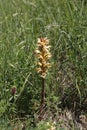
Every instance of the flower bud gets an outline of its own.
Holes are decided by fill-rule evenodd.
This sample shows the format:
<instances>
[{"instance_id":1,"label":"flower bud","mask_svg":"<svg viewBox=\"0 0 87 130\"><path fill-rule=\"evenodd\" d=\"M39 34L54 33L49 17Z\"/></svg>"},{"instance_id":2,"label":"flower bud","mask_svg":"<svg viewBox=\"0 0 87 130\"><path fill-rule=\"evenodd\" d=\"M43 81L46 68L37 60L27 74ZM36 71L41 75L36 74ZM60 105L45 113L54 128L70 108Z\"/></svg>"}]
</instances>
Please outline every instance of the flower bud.
<instances>
[{"instance_id":1,"label":"flower bud","mask_svg":"<svg viewBox=\"0 0 87 130\"><path fill-rule=\"evenodd\" d=\"M16 87L12 87L11 90L11 94L14 96L16 92Z\"/></svg>"}]
</instances>

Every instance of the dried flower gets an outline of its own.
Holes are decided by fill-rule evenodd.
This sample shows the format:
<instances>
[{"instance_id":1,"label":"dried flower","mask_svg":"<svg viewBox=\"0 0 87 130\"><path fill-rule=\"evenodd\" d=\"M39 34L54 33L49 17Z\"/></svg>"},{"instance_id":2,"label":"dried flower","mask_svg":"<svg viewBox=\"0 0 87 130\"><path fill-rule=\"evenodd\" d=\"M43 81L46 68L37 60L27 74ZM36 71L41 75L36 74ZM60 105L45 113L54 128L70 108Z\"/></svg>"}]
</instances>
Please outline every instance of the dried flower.
<instances>
[{"instance_id":1,"label":"dried flower","mask_svg":"<svg viewBox=\"0 0 87 130\"><path fill-rule=\"evenodd\" d=\"M38 59L37 64L38 66L37 71L43 79L44 77L45 79L48 70L51 66L49 62L48 62L51 57L50 48L52 46L49 46L49 40L46 38L39 38L37 44L37 48L35 52Z\"/></svg>"}]
</instances>

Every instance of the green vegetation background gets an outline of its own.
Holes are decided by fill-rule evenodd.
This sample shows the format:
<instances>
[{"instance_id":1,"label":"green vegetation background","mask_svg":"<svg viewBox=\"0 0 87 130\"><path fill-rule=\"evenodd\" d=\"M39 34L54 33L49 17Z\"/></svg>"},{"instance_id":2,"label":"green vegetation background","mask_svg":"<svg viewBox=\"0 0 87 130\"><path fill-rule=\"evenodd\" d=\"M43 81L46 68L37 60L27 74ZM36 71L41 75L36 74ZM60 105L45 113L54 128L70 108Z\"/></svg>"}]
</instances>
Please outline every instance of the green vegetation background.
<instances>
[{"instance_id":1,"label":"green vegetation background","mask_svg":"<svg viewBox=\"0 0 87 130\"><path fill-rule=\"evenodd\" d=\"M58 107L58 106L62 108L67 107L73 110L77 114L82 111L87 112L86 107L87 109L87 4L86 0L26 0L0 0L0 116L5 118L5 116L10 117L12 113L17 115L22 116L28 115L32 117L34 113L38 110L40 103L40 99L41 85L40 78L36 71L35 58L35 53L34 53L37 41L37 38L42 37L46 37L50 40L52 57L51 62L52 66L47 76L46 83L46 102L49 109L53 110L55 106ZM12 97L11 92L11 88L15 86L16 90L15 100L17 100L17 103L13 104L10 101Z\"/></svg>"}]
</instances>

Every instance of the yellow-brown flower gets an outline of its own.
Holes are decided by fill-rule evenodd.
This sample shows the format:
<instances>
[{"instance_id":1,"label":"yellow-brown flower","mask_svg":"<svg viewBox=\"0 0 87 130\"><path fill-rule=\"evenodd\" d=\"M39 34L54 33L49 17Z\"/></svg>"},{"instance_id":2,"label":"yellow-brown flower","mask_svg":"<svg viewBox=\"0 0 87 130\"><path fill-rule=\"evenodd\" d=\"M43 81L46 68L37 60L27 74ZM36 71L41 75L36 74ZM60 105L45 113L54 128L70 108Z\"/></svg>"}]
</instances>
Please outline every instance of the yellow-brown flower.
<instances>
[{"instance_id":1,"label":"yellow-brown flower","mask_svg":"<svg viewBox=\"0 0 87 130\"><path fill-rule=\"evenodd\" d=\"M36 51L37 60L38 58L37 64L38 66L37 71L43 79L44 77L45 79L48 69L48 68L52 67L51 66L49 62L48 62L51 57L50 48L51 46L49 44L49 40L46 38L39 38L37 43L37 47L35 53Z\"/></svg>"}]
</instances>

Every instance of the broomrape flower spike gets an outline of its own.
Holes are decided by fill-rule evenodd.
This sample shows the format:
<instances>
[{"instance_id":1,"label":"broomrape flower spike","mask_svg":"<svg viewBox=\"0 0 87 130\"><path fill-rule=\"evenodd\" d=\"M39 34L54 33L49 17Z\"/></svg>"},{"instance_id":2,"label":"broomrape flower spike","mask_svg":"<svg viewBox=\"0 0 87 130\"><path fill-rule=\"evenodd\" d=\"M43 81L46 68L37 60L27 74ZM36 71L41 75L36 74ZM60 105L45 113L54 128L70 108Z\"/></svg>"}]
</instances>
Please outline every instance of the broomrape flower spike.
<instances>
[{"instance_id":1,"label":"broomrape flower spike","mask_svg":"<svg viewBox=\"0 0 87 130\"><path fill-rule=\"evenodd\" d=\"M49 40L46 38L38 38L36 52L35 50L38 61L37 62L38 68L37 66L37 71L43 79L44 78L45 78L47 74L48 70L51 66L49 62L48 62L51 57L50 48L51 46L49 44Z\"/></svg>"},{"instance_id":2,"label":"broomrape flower spike","mask_svg":"<svg viewBox=\"0 0 87 130\"><path fill-rule=\"evenodd\" d=\"M46 37L44 38L38 38L37 45L37 47L35 51L37 59L37 72L39 73L42 80L42 85L41 98L40 113L39 119L41 120L43 117L43 111L45 103L45 78L47 74L48 70L51 66L49 62L49 59L51 58L50 47L52 46L49 45L49 41Z\"/></svg>"}]
</instances>

